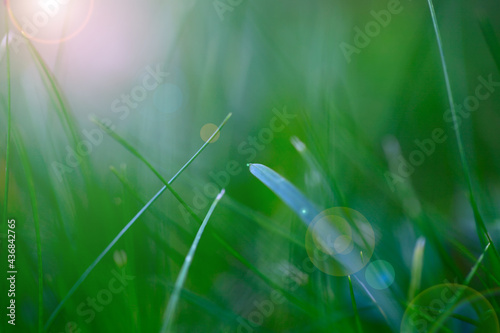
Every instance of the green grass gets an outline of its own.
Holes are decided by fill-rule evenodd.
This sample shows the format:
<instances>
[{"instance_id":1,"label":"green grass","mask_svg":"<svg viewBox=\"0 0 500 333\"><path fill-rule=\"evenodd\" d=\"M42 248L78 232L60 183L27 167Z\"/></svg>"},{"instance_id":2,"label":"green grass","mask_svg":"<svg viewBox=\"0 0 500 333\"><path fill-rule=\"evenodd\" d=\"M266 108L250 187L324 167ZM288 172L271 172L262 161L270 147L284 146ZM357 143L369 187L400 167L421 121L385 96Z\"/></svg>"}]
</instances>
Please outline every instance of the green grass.
<instances>
[{"instance_id":1,"label":"green grass","mask_svg":"<svg viewBox=\"0 0 500 333\"><path fill-rule=\"evenodd\" d=\"M224 194L224 190L222 190L212 204L199 229L187 255L181 268L181 270L175 284L174 289L170 297L165 313L161 332L171 332L176 308L179 301L180 294L187 277L190 265L191 265L199 243L210 218L218 203L222 198Z\"/></svg>"},{"instance_id":2,"label":"green grass","mask_svg":"<svg viewBox=\"0 0 500 333\"><path fill-rule=\"evenodd\" d=\"M428 290L447 281L469 287L484 297L459 297L434 318L430 312L422 314L436 332L467 332L466 328L481 325L476 314L500 315L500 257L497 250L500 236L500 146L497 135L500 129L500 89L481 91L490 93L468 117L459 106L476 93L479 76L500 82L499 1L468 2L438 1L401 1L402 10L347 62L339 46L342 42L355 43L357 29L375 20L372 11L389 10L387 0L360 4L337 1L299 2L243 1L220 20L211 1L164 1L96 3L94 16L80 36L62 45L46 45L23 38L21 47L9 38L0 49L0 201L3 221L16 218L17 327L8 326L3 309L0 332L346 332L400 332L405 311ZM352 252L366 266L343 276L329 276L311 262L311 247L331 256L350 249L348 230L363 236L355 245L370 245L369 231L348 223L356 217L342 215L347 223L319 230L325 233L308 243L312 227L324 211L341 206L362 214L374 230L374 251ZM386 173L398 174L403 158L407 161L434 129L442 129L449 140L440 143L410 175L391 185ZM103 136L99 143L58 181L51 163L66 163L67 152L80 150L90 130ZM149 67L154 68L159 63L169 75L133 107L120 100L125 95L139 94ZM365 273L376 260L388 261L394 270L394 280L388 288L378 289ZM0 39L15 30L2 3ZM222 121L206 143L199 135L203 125ZM1 256L0 285L7 288L5 258ZM0 253L6 256L6 223L2 223ZM130 108L124 120L116 106ZM379 282L392 277L378 271ZM123 282L116 276L122 274L131 278ZM442 116L450 108L451 120ZM296 117L282 118L283 111Z\"/></svg>"},{"instance_id":3,"label":"green grass","mask_svg":"<svg viewBox=\"0 0 500 333\"><path fill-rule=\"evenodd\" d=\"M428 0L430 10L439 50L440 59L442 64L449 104L453 120L458 149L464 173L468 188L468 193L471 206L473 210L477 228L478 235L483 245L491 245L494 256L493 260L496 261L496 265L500 264L500 257L492 241L478 207L474 193L470 170L466 156L459 124L457 118L457 112L455 108L455 100L453 96L450 79L448 73L447 65L443 49L441 37L434 7L432 0Z\"/></svg>"}]
</instances>

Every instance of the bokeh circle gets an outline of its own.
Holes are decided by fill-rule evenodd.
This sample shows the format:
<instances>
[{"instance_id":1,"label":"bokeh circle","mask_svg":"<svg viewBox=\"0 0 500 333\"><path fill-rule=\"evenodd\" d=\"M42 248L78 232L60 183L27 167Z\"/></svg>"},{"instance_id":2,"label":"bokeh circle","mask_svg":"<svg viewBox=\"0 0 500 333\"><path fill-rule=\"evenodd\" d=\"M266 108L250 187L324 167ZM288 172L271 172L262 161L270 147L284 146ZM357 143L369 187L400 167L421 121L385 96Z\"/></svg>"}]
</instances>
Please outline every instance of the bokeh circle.
<instances>
[{"instance_id":1,"label":"bokeh circle","mask_svg":"<svg viewBox=\"0 0 500 333\"><path fill-rule=\"evenodd\" d=\"M325 273L334 276L347 276L355 273L362 269L371 259L375 246L375 238L373 229L371 225L363 215L357 211L346 207L336 207L324 211L315 217L309 226L306 234L305 245L308 256L315 266Z\"/></svg>"},{"instance_id":2,"label":"bokeh circle","mask_svg":"<svg viewBox=\"0 0 500 333\"><path fill-rule=\"evenodd\" d=\"M32 41L44 44L59 44L67 41L75 37L83 31L89 22L93 12L94 8L95 0L89 0L89 8L81 25L71 33L61 38L53 39L36 38L25 31L23 29L13 12L10 0L5 0L6 9L10 19L12 23L16 28L24 36Z\"/></svg>"},{"instance_id":3,"label":"bokeh circle","mask_svg":"<svg viewBox=\"0 0 500 333\"><path fill-rule=\"evenodd\" d=\"M383 260L377 260L370 263L367 267L365 271L365 278L367 282L371 287L375 289L380 290L386 289L392 285L395 279L395 272L394 268L391 263Z\"/></svg>"},{"instance_id":4,"label":"bokeh circle","mask_svg":"<svg viewBox=\"0 0 500 333\"><path fill-rule=\"evenodd\" d=\"M446 331L459 332L478 332L499 333L500 329L497 315L493 307L485 297L475 290L469 287L463 285L447 283L434 286L425 290L413 299L407 308L403 317L401 328L402 333L444 332L443 328L446 327Z\"/></svg>"}]
</instances>

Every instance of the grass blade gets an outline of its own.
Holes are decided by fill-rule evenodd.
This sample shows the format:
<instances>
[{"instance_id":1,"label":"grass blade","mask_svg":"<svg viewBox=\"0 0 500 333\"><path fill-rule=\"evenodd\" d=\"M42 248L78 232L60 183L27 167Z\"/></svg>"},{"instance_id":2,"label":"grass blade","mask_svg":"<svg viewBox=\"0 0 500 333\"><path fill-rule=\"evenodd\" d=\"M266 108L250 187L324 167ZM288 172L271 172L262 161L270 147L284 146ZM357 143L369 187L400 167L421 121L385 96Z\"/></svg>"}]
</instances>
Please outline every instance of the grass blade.
<instances>
[{"instance_id":1,"label":"grass blade","mask_svg":"<svg viewBox=\"0 0 500 333\"><path fill-rule=\"evenodd\" d=\"M390 327L394 327L394 326L391 322L387 316L385 312L372 294L369 290L356 275L353 275L356 280L361 286L364 290L367 295L377 308Z\"/></svg>"},{"instance_id":2,"label":"grass blade","mask_svg":"<svg viewBox=\"0 0 500 333\"><path fill-rule=\"evenodd\" d=\"M293 185L287 180L273 170L261 164L250 164L250 172L268 187L290 207L294 210L301 219L308 225L320 214L311 202ZM320 237L316 240L323 246L324 251L329 251L330 247L325 242L325 240ZM333 235L333 226L325 226L325 228L330 227ZM345 262L348 267L350 263Z\"/></svg>"},{"instance_id":3,"label":"grass blade","mask_svg":"<svg viewBox=\"0 0 500 333\"><path fill-rule=\"evenodd\" d=\"M71 288L63 299L52 313L45 325L43 329L47 330L50 326L64 305L88 276L96 266L118 241L142 215L161 195L167 188L165 184L125 226L91 264ZM208 145L213 137L217 134L230 117L232 115L229 114L213 135L188 161L171 179L167 184L171 185L178 177ZM147 164L152 167L151 164Z\"/></svg>"},{"instance_id":4,"label":"grass blade","mask_svg":"<svg viewBox=\"0 0 500 333\"><path fill-rule=\"evenodd\" d=\"M493 59L496 65L498 70L500 71L500 44L498 40L491 22L483 11L477 13L480 28L487 44Z\"/></svg>"},{"instance_id":5,"label":"grass blade","mask_svg":"<svg viewBox=\"0 0 500 333\"><path fill-rule=\"evenodd\" d=\"M165 187L160 191L163 191L168 188L176 198L193 218L201 225L202 221L194 212L191 208L175 191L164 179L155 169L140 153L117 134L95 119L93 121L114 138L117 142L121 144L144 163L161 181L165 183ZM244 265L248 268L274 289L279 288L277 284L272 281L256 267L243 257L228 243L213 230L212 234L217 241L231 254ZM186 164L186 166L192 162L220 131L220 130L230 118L232 114L230 113L225 119L219 127L196 154ZM284 291L284 295L307 312L308 310L307 304L301 301L289 292ZM174 180L182 173L183 169L182 169L171 179Z\"/></svg>"},{"instance_id":6,"label":"grass blade","mask_svg":"<svg viewBox=\"0 0 500 333\"><path fill-rule=\"evenodd\" d=\"M411 274L411 280L408 295L408 303L413 299L420 288L423 266L425 245L426 241L424 237L420 237L417 241L414 249L412 261Z\"/></svg>"},{"instance_id":7,"label":"grass blade","mask_svg":"<svg viewBox=\"0 0 500 333\"><path fill-rule=\"evenodd\" d=\"M133 187L124 175L120 174L118 170L115 167L111 166L110 169L124 187L134 198L138 203L142 206L146 205L146 202L140 198L138 194L133 190ZM170 255L175 257L179 262L183 260L184 257L175 249L170 247L170 245L151 228L149 228L150 234L151 237L160 244L161 244L170 251ZM166 217L161 216L160 212L154 209L156 208L151 206L150 213L160 221L166 219ZM174 224L177 233L181 234L185 237L189 236L188 232L182 228L176 227L178 226Z\"/></svg>"},{"instance_id":8,"label":"grass blade","mask_svg":"<svg viewBox=\"0 0 500 333\"><path fill-rule=\"evenodd\" d=\"M353 309L355 317L356 324L358 332L359 333L363 333L362 325L361 322L357 306L354 294L354 293L351 277L349 274L348 278L350 294L352 302Z\"/></svg>"},{"instance_id":9,"label":"grass blade","mask_svg":"<svg viewBox=\"0 0 500 333\"><path fill-rule=\"evenodd\" d=\"M471 269L465 280L463 284L466 286L468 286L472 280L484 258L484 257L490 246L490 244L488 244L485 248L483 252L479 257L476 262Z\"/></svg>"},{"instance_id":10,"label":"grass blade","mask_svg":"<svg viewBox=\"0 0 500 333\"><path fill-rule=\"evenodd\" d=\"M183 286L186 280L188 272L196 251L197 247L206 227L210 218L218 203L222 198L225 192L223 189L218 195L212 204L202 224L199 229L187 255L181 268L179 275L177 279L163 319L163 324L161 332L170 332L172 324L173 317L178 303L180 294Z\"/></svg>"},{"instance_id":11,"label":"grass blade","mask_svg":"<svg viewBox=\"0 0 500 333\"><path fill-rule=\"evenodd\" d=\"M432 0L428 0L428 2L432 19L437 42L447 91L448 99L453 121L458 149L463 169L468 187L470 203L474 213L477 231L481 243L485 246L490 242L494 255L495 267L500 263L500 257L494 246L480 212L473 192L472 181L463 143L461 137L461 133L456 109L449 76L440 33L434 6Z\"/></svg>"},{"instance_id":12,"label":"grass blade","mask_svg":"<svg viewBox=\"0 0 500 333\"><path fill-rule=\"evenodd\" d=\"M301 219L308 225L319 213L312 203L294 186L287 180L273 170L261 164L249 164L250 172L270 189L287 204L290 208L294 210Z\"/></svg>"},{"instance_id":13,"label":"grass blade","mask_svg":"<svg viewBox=\"0 0 500 333\"><path fill-rule=\"evenodd\" d=\"M457 292L452 301L447 304L446 308L442 311L440 316L434 321L432 326L430 327L429 332L437 332L441 328L444 321L453 314L453 310L456 308L456 304L463 301L461 298L465 292L466 288L470 283L483 259L491 244L487 244L482 254L481 254L464 281L463 286L459 288Z\"/></svg>"}]
</instances>

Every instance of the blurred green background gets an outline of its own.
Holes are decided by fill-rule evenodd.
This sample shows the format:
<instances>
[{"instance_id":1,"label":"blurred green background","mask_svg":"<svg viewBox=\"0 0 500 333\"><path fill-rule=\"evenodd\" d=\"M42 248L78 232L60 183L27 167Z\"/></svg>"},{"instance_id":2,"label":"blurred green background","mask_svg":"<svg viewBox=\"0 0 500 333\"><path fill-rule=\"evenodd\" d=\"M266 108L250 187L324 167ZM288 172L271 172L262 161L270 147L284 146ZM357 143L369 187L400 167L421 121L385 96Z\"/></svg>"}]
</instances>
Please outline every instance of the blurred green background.
<instances>
[{"instance_id":1,"label":"blurred green background","mask_svg":"<svg viewBox=\"0 0 500 333\"><path fill-rule=\"evenodd\" d=\"M398 332L408 302L417 238L426 237L421 278L416 294L446 280L463 282L483 251L469 199L471 192L495 246L500 248L500 140L500 84L490 86L489 94L472 113L459 117L465 157L470 168L472 192L468 187L449 113L448 97L429 7L426 1L228 1L77 1L78 15L68 10L59 30L40 32L42 41L24 38L8 14L5 1L1 6L0 45L0 199L3 217L1 232L2 332L37 332L89 266L163 184L148 167L90 119L94 117L106 123L141 154L167 181L188 161L215 129L206 124L220 124L229 112L233 114L217 138L171 185L201 220L223 184L227 192L211 218L196 253L173 321L174 332L359 332ZM199 225L167 190L117 242L61 308L47 332L159 332L174 283ZM367 284L364 269L357 273L352 286L359 316L354 311L347 277L332 277L318 271L304 272L306 226L285 203L250 173L246 163L264 163L294 184L320 211L338 206L353 208L365 216L374 229L376 244L373 260L386 260L394 269L394 284L378 291ZM455 103L463 105L484 79L500 83L500 2L491 0L471 1L435 1L435 7ZM16 327L9 326L4 313L6 304L7 226L4 218L16 218L17 308ZM396 173L402 161L419 148L414 141L430 139L435 129L443 129L447 139L412 172L395 183L387 180L388 172ZM490 249L469 284L483 294L497 313L499 269ZM395 8L386 25L365 38L362 48L355 41L378 12ZM250 316L277 290L288 296L267 315L259 325ZM262 130L271 126L277 112L292 114L287 125L264 144ZM19 21L41 10L35 2L21 1L12 5L11 12ZM117 293L106 291L117 274L131 277ZM90 310L89 299L112 295L108 304ZM81 25L83 30L63 43L47 44L46 39L71 35ZM213 177L229 167L237 171L219 184ZM307 148L307 156L295 149L290 138L297 137ZM345 42L358 50L346 57ZM86 25L83 9L91 13ZM9 185L5 192L7 165ZM41 267L36 248L41 249ZM39 273L44 277L40 290Z\"/></svg>"}]
</instances>

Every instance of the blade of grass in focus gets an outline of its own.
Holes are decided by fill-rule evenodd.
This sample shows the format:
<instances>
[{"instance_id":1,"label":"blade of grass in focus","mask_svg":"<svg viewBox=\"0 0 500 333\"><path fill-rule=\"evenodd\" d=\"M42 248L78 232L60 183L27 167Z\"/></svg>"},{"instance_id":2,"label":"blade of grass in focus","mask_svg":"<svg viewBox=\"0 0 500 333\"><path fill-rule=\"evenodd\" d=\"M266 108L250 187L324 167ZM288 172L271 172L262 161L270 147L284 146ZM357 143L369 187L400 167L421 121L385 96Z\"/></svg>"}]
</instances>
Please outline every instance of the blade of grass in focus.
<instances>
[{"instance_id":1,"label":"blade of grass in focus","mask_svg":"<svg viewBox=\"0 0 500 333\"><path fill-rule=\"evenodd\" d=\"M468 286L477 272L478 269L483 260L486 253L490 247L490 243L489 245L488 243L484 250L479 257L471 269L464 282L463 285Z\"/></svg>"},{"instance_id":2,"label":"blade of grass in focus","mask_svg":"<svg viewBox=\"0 0 500 333\"><path fill-rule=\"evenodd\" d=\"M357 327L358 333L363 333L363 331L361 321L358 310L355 298L353 287L352 283L351 276L348 276L349 287L352 303L355 319L355 320Z\"/></svg>"},{"instance_id":3,"label":"blade of grass in focus","mask_svg":"<svg viewBox=\"0 0 500 333\"><path fill-rule=\"evenodd\" d=\"M314 218L320 213L309 200L287 180L273 170L261 164L250 164L249 167L252 174L263 183L277 195L303 220L306 225L309 225Z\"/></svg>"},{"instance_id":4,"label":"blade of grass in focus","mask_svg":"<svg viewBox=\"0 0 500 333\"><path fill-rule=\"evenodd\" d=\"M140 198L136 191L135 191L130 183L125 177L124 175L120 174L118 170L114 167L110 167L111 172L115 175L125 188L135 199L141 206L145 206L146 202ZM175 259L180 259L181 262L184 257L175 249L170 247L161 237L151 230L150 236L160 243L167 247L171 255L175 257ZM157 219L161 221L167 217L162 217L159 212L154 209L156 207L150 207L150 213L154 215ZM180 234L185 237L189 236L186 230L182 228L176 228L176 232Z\"/></svg>"},{"instance_id":5,"label":"blade of grass in focus","mask_svg":"<svg viewBox=\"0 0 500 333\"><path fill-rule=\"evenodd\" d=\"M199 229L187 255L182 266L174 287L173 291L166 309L163 320L163 325L161 331L162 333L171 332L172 323L175 311L176 310L180 294L187 277L188 272L200 240L202 236L210 218L218 203L222 198L225 192L223 189L217 196L210 208L202 224Z\"/></svg>"},{"instance_id":6,"label":"blade of grass in focus","mask_svg":"<svg viewBox=\"0 0 500 333\"><path fill-rule=\"evenodd\" d=\"M461 244L456 240L451 240L451 242L464 257L468 258L471 262L475 263L477 259L470 250L465 247L465 246ZM500 286L500 282L496 276L482 263L479 266L484 274L492 280L495 284L496 285Z\"/></svg>"},{"instance_id":7,"label":"blade of grass in focus","mask_svg":"<svg viewBox=\"0 0 500 333\"><path fill-rule=\"evenodd\" d=\"M95 119L93 121L105 131L111 135L117 142L121 144L134 155L142 161L165 185L164 189L168 188L191 216L201 225L202 221L194 212L190 206L177 194L173 188L169 186L159 172L133 147L116 133ZM277 284L268 278L264 273L238 253L233 247L214 231L211 233L215 238L225 249L256 274L270 286L276 289L280 288ZM307 312L309 307L303 302L292 294L285 290L283 292L287 298ZM227 121L228 121L232 114L230 113L224 120L214 133L210 137L194 157L196 157L212 140L220 131ZM180 173L177 173L171 180L175 180ZM188 163L195 159L193 158Z\"/></svg>"},{"instance_id":8,"label":"blade of grass in focus","mask_svg":"<svg viewBox=\"0 0 500 333\"><path fill-rule=\"evenodd\" d=\"M149 161L144 158L141 154L124 139L115 132L110 129L106 126L94 118L91 120L96 124L114 139L124 147L131 153L141 161L161 180L164 185L174 196L183 206L191 215L195 215L194 211L193 211L176 191L171 187L170 182L165 179L152 165ZM219 128L216 133L223 127L232 114L229 114ZM171 179L175 180L175 176Z\"/></svg>"}]
</instances>

